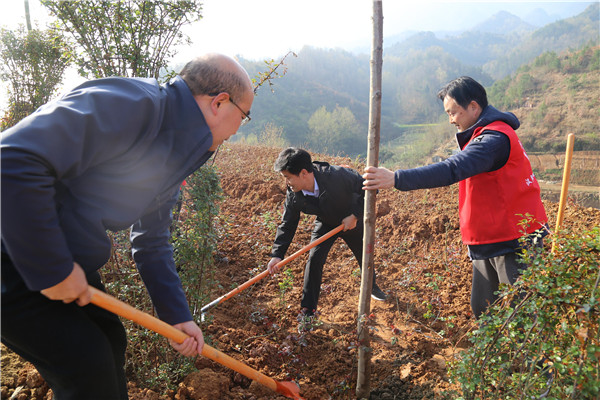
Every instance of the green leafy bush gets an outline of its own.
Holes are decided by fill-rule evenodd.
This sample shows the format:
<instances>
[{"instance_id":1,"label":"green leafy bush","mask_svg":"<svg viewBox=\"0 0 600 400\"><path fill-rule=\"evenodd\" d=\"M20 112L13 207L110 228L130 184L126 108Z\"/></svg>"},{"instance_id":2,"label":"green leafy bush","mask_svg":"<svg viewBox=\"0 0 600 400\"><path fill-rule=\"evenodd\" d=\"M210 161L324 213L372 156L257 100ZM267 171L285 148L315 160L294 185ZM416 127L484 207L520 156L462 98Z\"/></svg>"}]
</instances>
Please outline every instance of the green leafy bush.
<instances>
[{"instance_id":1,"label":"green leafy bush","mask_svg":"<svg viewBox=\"0 0 600 400\"><path fill-rule=\"evenodd\" d=\"M58 32L36 29L25 31L23 25L14 30L0 29L0 79L8 85L8 106L2 113L2 120L0 120L0 129L4 130L14 125L51 99L56 94L57 88L62 83L64 71L69 67L71 60L70 49L62 35Z\"/></svg>"},{"instance_id":2,"label":"green leafy bush","mask_svg":"<svg viewBox=\"0 0 600 400\"><path fill-rule=\"evenodd\" d=\"M213 256L216 250L217 236L215 220L217 216L222 193L218 176L214 168L205 166L187 178L180 204L174 211L172 230L172 240L177 268L183 284L192 314L200 325L201 307L209 301L210 288L215 284L214 275L215 270ZM123 320L128 336L128 346L126 354L126 372L129 380L141 386L163 392L165 388L170 388L195 369L193 358L181 356L172 349L165 338L130 321ZM108 291L127 303L147 313L154 314L151 301L138 274L132 258L128 230L112 233L113 253L110 260L101 271Z\"/></svg>"},{"instance_id":3,"label":"green leafy bush","mask_svg":"<svg viewBox=\"0 0 600 400\"><path fill-rule=\"evenodd\" d=\"M459 385L462 395L454 394L453 398L468 399L504 400L515 399L595 399L600 397L600 343L598 293L600 277L600 227L594 227L584 232L564 232L557 235L555 251L528 251L523 256L529 265L515 286L501 288L499 299L481 320L479 329L473 332L470 340L474 345L464 352L451 366L450 372L451 380Z\"/></svg>"},{"instance_id":4,"label":"green leafy bush","mask_svg":"<svg viewBox=\"0 0 600 400\"><path fill-rule=\"evenodd\" d=\"M111 1L94 0L80 1L43 0L39 1L56 19L55 25L56 31L67 34L76 42L74 60L78 67L80 75L89 78L98 78L114 76L159 78L167 72L166 82L171 74L168 64L170 59L177 54L176 45L191 45L190 37L182 32L182 28L202 18L202 3L198 0L172 1L164 0L142 1L131 0Z\"/></svg>"},{"instance_id":5,"label":"green leafy bush","mask_svg":"<svg viewBox=\"0 0 600 400\"><path fill-rule=\"evenodd\" d=\"M174 228L173 241L175 260L192 313L199 317L202 306L208 302L210 289L214 284L214 255L217 248L218 233L215 228L215 221L219 211L219 205L222 198L222 190L220 186L219 178L214 168L205 166L186 179L186 185L183 191L183 207L174 217Z\"/></svg>"}]
</instances>

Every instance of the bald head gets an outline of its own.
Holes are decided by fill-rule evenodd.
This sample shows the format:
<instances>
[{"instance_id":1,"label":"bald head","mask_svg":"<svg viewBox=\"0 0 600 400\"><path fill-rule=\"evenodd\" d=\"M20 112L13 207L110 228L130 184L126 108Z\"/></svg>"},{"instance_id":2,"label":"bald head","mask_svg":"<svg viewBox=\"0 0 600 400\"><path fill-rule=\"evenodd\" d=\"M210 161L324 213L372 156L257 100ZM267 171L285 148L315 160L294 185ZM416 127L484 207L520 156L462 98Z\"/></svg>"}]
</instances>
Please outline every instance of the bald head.
<instances>
[{"instance_id":1,"label":"bald head","mask_svg":"<svg viewBox=\"0 0 600 400\"><path fill-rule=\"evenodd\" d=\"M247 93L252 91L252 85L248 74L242 66L237 61L230 57L220 54L212 53L198 57L187 63L179 74L186 83L194 96L203 95L209 95L213 96L219 93L225 92L235 99L240 99Z\"/></svg>"}]
</instances>

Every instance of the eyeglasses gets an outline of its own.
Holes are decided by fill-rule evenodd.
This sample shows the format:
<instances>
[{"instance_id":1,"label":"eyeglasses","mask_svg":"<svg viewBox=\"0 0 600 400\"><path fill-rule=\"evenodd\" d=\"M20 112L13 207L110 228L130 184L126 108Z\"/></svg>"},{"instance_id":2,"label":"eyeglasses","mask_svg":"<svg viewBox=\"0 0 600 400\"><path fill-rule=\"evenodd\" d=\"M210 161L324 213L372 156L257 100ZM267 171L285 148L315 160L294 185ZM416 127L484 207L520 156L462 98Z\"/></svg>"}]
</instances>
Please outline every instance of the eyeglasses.
<instances>
[{"instance_id":1,"label":"eyeglasses","mask_svg":"<svg viewBox=\"0 0 600 400\"><path fill-rule=\"evenodd\" d=\"M247 113L241 109L229 96L229 101L236 107L237 107L242 114L243 116L240 126L242 126L251 121L250 112L249 110Z\"/></svg>"}]
</instances>

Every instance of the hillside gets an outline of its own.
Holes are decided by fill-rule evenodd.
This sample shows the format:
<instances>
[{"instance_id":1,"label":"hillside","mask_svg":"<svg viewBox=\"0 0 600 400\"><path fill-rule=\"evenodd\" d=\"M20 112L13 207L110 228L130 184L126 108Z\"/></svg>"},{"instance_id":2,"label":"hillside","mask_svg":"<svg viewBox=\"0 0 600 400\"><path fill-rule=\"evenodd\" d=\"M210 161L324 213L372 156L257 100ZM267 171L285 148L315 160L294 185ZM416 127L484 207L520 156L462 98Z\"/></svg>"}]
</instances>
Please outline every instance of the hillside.
<instances>
[{"instance_id":1,"label":"hillside","mask_svg":"<svg viewBox=\"0 0 600 400\"><path fill-rule=\"evenodd\" d=\"M526 64L544 52L549 51L561 52L570 49L582 47L592 41L597 41L599 37L600 3L596 3L588 7L579 15L554 22L538 29L522 37L517 46L510 48L500 57L487 63L483 66L484 71L496 79L500 79L510 74L522 65Z\"/></svg>"},{"instance_id":2,"label":"hillside","mask_svg":"<svg viewBox=\"0 0 600 400\"><path fill-rule=\"evenodd\" d=\"M377 199L377 238L375 266L379 284L391 296L387 302L371 301L372 352L371 400L404 400L439 399L441 391L450 388L445 364L461 349L470 345L465 336L475 325L469 306L471 266L459 236L457 209L457 187L410 192L381 191ZM277 380L296 380L305 399L314 400L355 398L356 370L356 318L360 280L357 265L348 248L338 241L332 249L325 269L320 302L320 323L308 334L298 335L296 315L299 310L305 254L287 265L289 272L261 281L213 309L202 327L207 341L216 348ZM224 145L215 159L224 193L218 227L219 237L216 272L211 298L216 298L249 279L265 268L277 225L280 219L285 187L281 176L272 170L272 164L281 149L233 144ZM195 370L176 383L177 390L150 390L150 382L130 383L129 390L131 400L267 400L284 399L265 388L203 357L195 360ZM46 400L50 394L35 369L2 348L2 399L9 399L18 387L21 395L15 399ZM600 210L583 208L569 202L564 219L564 227L577 230L600 224ZM288 255L309 242L312 218L303 218ZM363 169L351 159L317 156L321 160ZM545 201L551 227L556 223L557 204ZM168 346L165 340L154 346Z\"/></svg>"},{"instance_id":3,"label":"hillside","mask_svg":"<svg viewBox=\"0 0 600 400\"><path fill-rule=\"evenodd\" d=\"M534 26L524 21L520 18L506 11L501 11L477 25L471 30L477 32L485 32L499 34L503 34L507 32L522 33L530 32L535 30Z\"/></svg>"},{"instance_id":4,"label":"hillside","mask_svg":"<svg viewBox=\"0 0 600 400\"><path fill-rule=\"evenodd\" d=\"M490 102L499 108L512 110L521 119L520 137L526 149L531 152L556 152L564 149L564 139L567 133L576 133L580 136L575 150L600 150L600 123L598 118L600 78L600 45L586 46L578 50L559 53L546 52L508 77L495 83L489 90Z\"/></svg>"},{"instance_id":5,"label":"hillside","mask_svg":"<svg viewBox=\"0 0 600 400\"><path fill-rule=\"evenodd\" d=\"M521 120L521 126L518 131L520 139L531 157L548 160L564 156L567 134L575 133L574 161L571 183L599 187L600 183L599 163L600 159L600 121L598 113L600 102L598 95L600 86L600 46L586 46L579 50L557 54L553 52L544 53L529 64L521 67L516 73L494 84L489 90L490 102L500 108L511 110ZM535 171L541 179L561 182L563 163L553 163L547 162L532 162Z\"/></svg>"}]
</instances>

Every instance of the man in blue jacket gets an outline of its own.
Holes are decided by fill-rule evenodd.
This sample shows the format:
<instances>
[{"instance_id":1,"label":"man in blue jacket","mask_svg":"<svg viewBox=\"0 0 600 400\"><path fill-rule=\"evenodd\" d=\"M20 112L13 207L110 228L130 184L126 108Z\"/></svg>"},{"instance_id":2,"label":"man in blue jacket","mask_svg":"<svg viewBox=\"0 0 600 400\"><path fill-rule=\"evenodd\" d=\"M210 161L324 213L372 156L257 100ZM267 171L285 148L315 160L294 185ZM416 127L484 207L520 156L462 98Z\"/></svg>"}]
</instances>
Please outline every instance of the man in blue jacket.
<instances>
[{"instance_id":1,"label":"man in blue jacket","mask_svg":"<svg viewBox=\"0 0 600 400\"><path fill-rule=\"evenodd\" d=\"M473 266L471 305L474 315L478 318L496 298L499 283L513 284L526 266L519 258L522 237L541 245L538 236L544 236L547 217L540 196L540 189L526 154L515 132L520 123L514 114L500 111L489 105L484 87L470 77L460 77L448 83L438 94L449 117L449 122L457 127L456 137L461 152L441 162L413 169L392 171L385 168L367 167L363 176L365 180L364 188L370 190L394 187L401 191L447 186L459 181L459 213L462 238L468 249ZM528 222L523 226L522 221L526 217Z\"/></svg>"},{"instance_id":2,"label":"man in blue jacket","mask_svg":"<svg viewBox=\"0 0 600 400\"><path fill-rule=\"evenodd\" d=\"M362 189L363 179L359 173L349 168L330 165L325 162L313 161L309 153L302 149L290 147L280 153L274 165L274 169L282 174L288 187L281 224L278 227L271 255L272 257L267 266L270 273L275 273L280 269L276 266L283 258L295 234L302 213L316 216L311 239L313 241L323 236L341 224L344 224L344 230L311 249L304 273L304 282L300 313L298 317L300 323L299 330L308 329L317 309L323 270L329 251L338 237L342 238L352 251L360 266L362 262L363 234L364 191ZM373 279L372 298L383 302L387 297L375 282L375 275Z\"/></svg>"},{"instance_id":3,"label":"man in blue jacket","mask_svg":"<svg viewBox=\"0 0 600 400\"><path fill-rule=\"evenodd\" d=\"M190 61L176 78L161 86L155 79L109 78L90 81L77 87L60 99L47 104L2 134L1 151L2 309L2 343L34 364L59 399L127 399L127 389L124 370L126 339L124 328L116 316L90 304L89 285L104 290L98 271L110 258L111 244L106 232L129 228L134 259L159 317L191 336L180 344L170 342L176 350L187 356L200 354L204 344L202 332L193 319L174 264L169 231L171 215L182 181L206 162L221 143L236 133L241 124L248 121L253 98L252 84L247 73L234 59L218 54L209 54Z\"/></svg>"}]
</instances>

